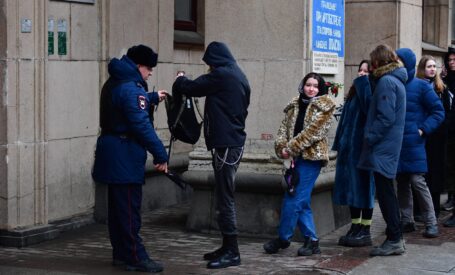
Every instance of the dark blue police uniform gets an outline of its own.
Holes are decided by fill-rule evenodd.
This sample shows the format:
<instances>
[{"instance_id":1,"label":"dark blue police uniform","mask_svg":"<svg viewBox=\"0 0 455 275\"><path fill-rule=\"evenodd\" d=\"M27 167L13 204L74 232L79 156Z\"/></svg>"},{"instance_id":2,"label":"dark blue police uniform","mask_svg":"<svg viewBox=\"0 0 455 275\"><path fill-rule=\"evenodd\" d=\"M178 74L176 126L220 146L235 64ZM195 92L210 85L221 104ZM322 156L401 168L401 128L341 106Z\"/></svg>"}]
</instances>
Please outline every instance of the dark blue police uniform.
<instances>
[{"instance_id":1,"label":"dark blue police uniform","mask_svg":"<svg viewBox=\"0 0 455 275\"><path fill-rule=\"evenodd\" d=\"M108 65L110 78L103 87L101 98L101 107L100 118L102 131L97 141L94 166L92 174L94 181L101 183L108 184L108 216L110 240L113 248L113 261L121 261L131 265L136 264L149 258L139 234L141 223L140 211L142 198L142 186L145 181L144 176L147 151L153 155L155 164L167 163L168 159L166 151L162 143L157 136L149 116L150 104L158 104L159 100L157 93L147 94L147 84L143 79L137 67L136 63L127 56L123 56L120 60L115 58Z\"/></svg>"}]
</instances>

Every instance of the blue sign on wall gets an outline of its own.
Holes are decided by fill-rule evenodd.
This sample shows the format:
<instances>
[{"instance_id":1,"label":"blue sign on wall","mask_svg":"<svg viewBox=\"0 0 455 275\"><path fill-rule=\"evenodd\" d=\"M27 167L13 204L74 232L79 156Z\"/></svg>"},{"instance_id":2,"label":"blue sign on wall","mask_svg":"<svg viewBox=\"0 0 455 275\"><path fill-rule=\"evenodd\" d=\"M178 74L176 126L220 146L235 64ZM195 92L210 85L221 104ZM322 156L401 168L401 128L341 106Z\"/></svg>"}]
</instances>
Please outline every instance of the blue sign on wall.
<instances>
[{"instance_id":1,"label":"blue sign on wall","mask_svg":"<svg viewBox=\"0 0 455 275\"><path fill-rule=\"evenodd\" d=\"M336 53L340 57L344 57L344 0L313 0L312 30L312 49L313 51L329 53Z\"/></svg>"}]
</instances>

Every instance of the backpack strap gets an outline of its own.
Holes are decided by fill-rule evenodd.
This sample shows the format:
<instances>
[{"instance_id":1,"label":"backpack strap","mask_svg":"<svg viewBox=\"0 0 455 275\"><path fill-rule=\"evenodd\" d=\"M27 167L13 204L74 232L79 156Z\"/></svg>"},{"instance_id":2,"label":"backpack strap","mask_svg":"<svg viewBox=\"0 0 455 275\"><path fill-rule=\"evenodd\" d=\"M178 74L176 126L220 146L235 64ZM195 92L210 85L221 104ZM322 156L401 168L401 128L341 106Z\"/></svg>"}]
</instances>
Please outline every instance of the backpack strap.
<instances>
[{"instance_id":1,"label":"backpack strap","mask_svg":"<svg viewBox=\"0 0 455 275\"><path fill-rule=\"evenodd\" d=\"M175 128L179 121L185 107L186 102L187 98L186 95L182 94L182 103L180 107L179 111L176 117L174 124L172 125L172 129L176 129Z\"/></svg>"}]
</instances>

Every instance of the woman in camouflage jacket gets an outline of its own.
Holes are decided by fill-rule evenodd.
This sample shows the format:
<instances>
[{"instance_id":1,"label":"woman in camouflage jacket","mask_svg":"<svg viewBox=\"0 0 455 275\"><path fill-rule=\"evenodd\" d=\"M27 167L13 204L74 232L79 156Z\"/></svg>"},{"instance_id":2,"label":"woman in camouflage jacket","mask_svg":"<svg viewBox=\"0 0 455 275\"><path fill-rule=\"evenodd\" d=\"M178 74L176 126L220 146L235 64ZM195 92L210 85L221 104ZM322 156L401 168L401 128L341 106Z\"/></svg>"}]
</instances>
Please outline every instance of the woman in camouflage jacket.
<instances>
[{"instance_id":1,"label":"woman in camouflage jacket","mask_svg":"<svg viewBox=\"0 0 455 275\"><path fill-rule=\"evenodd\" d=\"M309 73L304 78L299 87L299 96L292 99L284 110L285 117L279 129L275 143L275 150L278 157L284 159L291 159L298 174L298 181L293 192L287 192L284 197L278 233L280 237L264 244L265 251L270 254L276 253L280 249L288 248L297 223L304 238L304 246L298 250L298 256L307 256L320 253L318 238L316 234L312 212L310 207L312 190L322 167L328 163L328 143L327 136L335 107L335 103L327 93L324 79L318 73Z\"/></svg>"}]
</instances>

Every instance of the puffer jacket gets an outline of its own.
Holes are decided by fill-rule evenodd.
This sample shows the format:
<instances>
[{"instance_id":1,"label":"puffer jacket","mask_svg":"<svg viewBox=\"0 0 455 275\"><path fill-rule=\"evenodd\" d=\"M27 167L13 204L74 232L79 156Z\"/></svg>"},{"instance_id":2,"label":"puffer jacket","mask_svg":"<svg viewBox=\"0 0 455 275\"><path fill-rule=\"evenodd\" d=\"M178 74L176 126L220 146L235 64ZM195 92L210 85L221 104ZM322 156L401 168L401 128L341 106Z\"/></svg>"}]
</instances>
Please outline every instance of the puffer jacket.
<instances>
[{"instance_id":1,"label":"puffer jacket","mask_svg":"<svg viewBox=\"0 0 455 275\"><path fill-rule=\"evenodd\" d=\"M414 77L415 71L416 57L412 50L405 48L401 48L396 51L403 63L407 71L408 77L407 81L405 85L406 91L406 112L404 133L397 173L425 173L428 171L427 166L426 152L425 151L426 137L432 133L440 126L444 119L444 109L440 100L436 94L431 84L427 81ZM423 131L424 135L420 136L418 129Z\"/></svg>"},{"instance_id":2,"label":"puffer jacket","mask_svg":"<svg viewBox=\"0 0 455 275\"><path fill-rule=\"evenodd\" d=\"M358 168L375 172L380 174L390 179L395 178L402 144L405 121L406 109L406 94L405 85L407 78L407 73L401 62L393 62L378 68L373 72L374 76L377 80L376 84L369 107L365 126L364 137L361 154L359 160Z\"/></svg>"},{"instance_id":3,"label":"puffer jacket","mask_svg":"<svg viewBox=\"0 0 455 275\"><path fill-rule=\"evenodd\" d=\"M312 99L307 108L304 120L304 126L302 131L297 136L293 137L295 125L299 110L299 97L294 97L284 109L285 117L278 131L275 143L275 150L278 157L282 158L281 152L283 148L288 148L292 156L296 157L300 156L304 159L309 160L322 160L324 166L327 165L329 159L328 154L328 142L327 137L328 131L331 125L332 118L335 108L335 102L331 99L329 95L323 95Z\"/></svg>"}]
</instances>

